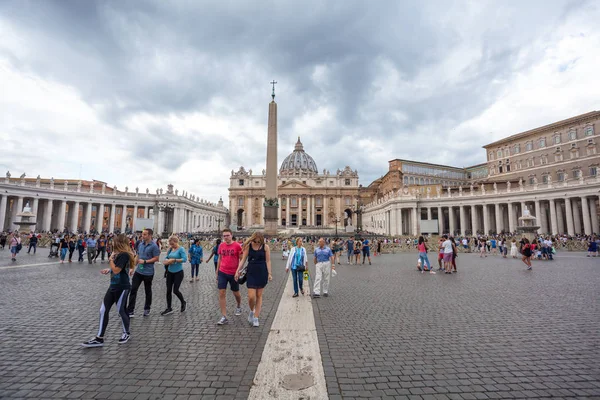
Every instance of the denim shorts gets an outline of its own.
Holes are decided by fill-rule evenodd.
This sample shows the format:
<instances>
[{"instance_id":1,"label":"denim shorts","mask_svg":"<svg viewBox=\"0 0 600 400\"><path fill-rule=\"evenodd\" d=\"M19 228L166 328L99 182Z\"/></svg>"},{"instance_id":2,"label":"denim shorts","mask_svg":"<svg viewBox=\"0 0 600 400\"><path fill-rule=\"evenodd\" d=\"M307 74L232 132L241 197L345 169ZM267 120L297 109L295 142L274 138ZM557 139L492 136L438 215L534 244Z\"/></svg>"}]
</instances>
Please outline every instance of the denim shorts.
<instances>
[{"instance_id":1,"label":"denim shorts","mask_svg":"<svg viewBox=\"0 0 600 400\"><path fill-rule=\"evenodd\" d=\"M229 283L231 291L235 292L239 291L239 283L234 279L234 275L232 275L226 274L220 271L218 273L218 289L222 290L227 288L227 284Z\"/></svg>"},{"instance_id":2,"label":"denim shorts","mask_svg":"<svg viewBox=\"0 0 600 400\"><path fill-rule=\"evenodd\" d=\"M362 251L363 257L370 257L370 248L368 247L363 247Z\"/></svg>"}]
</instances>

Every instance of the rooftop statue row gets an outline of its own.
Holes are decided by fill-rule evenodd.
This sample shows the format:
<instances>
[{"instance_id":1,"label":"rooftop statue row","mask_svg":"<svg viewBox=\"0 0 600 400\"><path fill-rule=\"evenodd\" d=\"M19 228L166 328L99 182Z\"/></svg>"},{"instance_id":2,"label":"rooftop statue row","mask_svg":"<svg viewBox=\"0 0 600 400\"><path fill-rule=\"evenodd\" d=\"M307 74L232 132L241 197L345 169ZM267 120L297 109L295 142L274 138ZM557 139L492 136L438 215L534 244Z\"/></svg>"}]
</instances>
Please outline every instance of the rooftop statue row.
<instances>
[{"instance_id":1,"label":"rooftop statue row","mask_svg":"<svg viewBox=\"0 0 600 400\"><path fill-rule=\"evenodd\" d=\"M31 179L27 180L24 172L17 182L11 182L11 176L10 171L7 171L4 183L7 184L14 183L20 186L26 186L47 189L89 193L106 195L129 196L140 197L140 191L137 186L134 193L129 193L129 187L126 186L123 192L118 191L116 184L112 189L107 187L106 183L95 181L84 181L80 180L76 181L62 180L55 181L53 177L49 179L43 179L38 175L35 180ZM180 194L178 189L173 190L173 184L168 184L166 192L161 188L156 190L156 196L172 196L181 197L200 204L204 204L210 206L218 206L184 190ZM145 199L151 196L149 188L145 188ZM56 186L58 182L62 183L62 189ZM99 190L95 188L98 186Z\"/></svg>"}]
</instances>

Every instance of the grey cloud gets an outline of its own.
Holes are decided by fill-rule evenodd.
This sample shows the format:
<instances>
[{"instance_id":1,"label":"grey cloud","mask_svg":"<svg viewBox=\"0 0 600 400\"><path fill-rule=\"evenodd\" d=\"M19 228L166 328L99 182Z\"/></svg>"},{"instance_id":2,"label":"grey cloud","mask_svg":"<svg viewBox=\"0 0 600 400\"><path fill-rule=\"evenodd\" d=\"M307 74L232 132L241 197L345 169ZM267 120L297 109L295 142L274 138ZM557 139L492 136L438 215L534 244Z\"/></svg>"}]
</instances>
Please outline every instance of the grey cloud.
<instances>
[{"instance_id":1,"label":"grey cloud","mask_svg":"<svg viewBox=\"0 0 600 400\"><path fill-rule=\"evenodd\" d=\"M242 116L264 125L266 142L267 104L269 100L269 79L278 79L280 155L291 152L298 133L290 130L299 117L328 105L333 111L332 122L302 137L308 152L314 157L320 169L336 170L348 165L359 170L364 185L387 170L387 159L376 159L355 144L366 137L382 146L392 158L417 158L423 161L453 164L481 162L484 155L479 143L465 143L466 149L447 151L445 145L453 128L482 112L497 100L511 76L539 54L523 54L522 50L534 40L549 34L562 19L585 6L587 2L560 1L550 4L540 0L517 6L510 3L481 4L482 15L468 14L468 3L375 1L293 2L266 2L259 7L250 2L140 2L10 1L0 4L0 13L33 45L27 59L5 52L1 56L19 68L74 86L88 103L96 107L105 122L125 132L124 120L143 111L157 116L197 111L232 119ZM442 74L431 78L434 91L424 98L417 92L382 101L374 80L381 78L380 60L387 60L398 73L402 84L413 84L425 68L441 64L471 31L473 44L482 56L462 71L457 82ZM260 169L264 166L265 150L257 139L256 145L240 149L233 138L217 138L199 127L199 134L184 145L199 148L207 146L220 162L235 170L241 165ZM146 132L130 133L133 156L175 149L169 127L158 125ZM157 163L166 170L175 169L195 154L175 159L157 157ZM326 66L329 72L327 82L317 83L311 78L316 66ZM217 97L228 104L224 111L213 104ZM398 122L392 115L400 111L407 119ZM545 20L545 24L531 24L532 18ZM428 154L422 155L423 145L429 145ZM249 135L245 131L231 135Z\"/></svg>"}]
</instances>

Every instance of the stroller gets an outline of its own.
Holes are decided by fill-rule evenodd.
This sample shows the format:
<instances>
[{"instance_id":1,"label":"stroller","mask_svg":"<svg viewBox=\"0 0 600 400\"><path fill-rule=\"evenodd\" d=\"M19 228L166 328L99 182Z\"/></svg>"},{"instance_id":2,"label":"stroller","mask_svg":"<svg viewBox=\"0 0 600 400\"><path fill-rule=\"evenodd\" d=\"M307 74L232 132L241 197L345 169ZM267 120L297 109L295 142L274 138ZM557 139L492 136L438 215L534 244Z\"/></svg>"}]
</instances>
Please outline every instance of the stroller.
<instances>
[{"instance_id":1,"label":"stroller","mask_svg":"<svg viewBox=\"0 0 600 400\"><path fill-rule=\"evenodd\" d=\"M48 258L54 258L54 257L58 258L59 256L58 250L59 246L55 243L52 243L50 247L50 252L48 256Z\"/></svg>"}]
</instances>

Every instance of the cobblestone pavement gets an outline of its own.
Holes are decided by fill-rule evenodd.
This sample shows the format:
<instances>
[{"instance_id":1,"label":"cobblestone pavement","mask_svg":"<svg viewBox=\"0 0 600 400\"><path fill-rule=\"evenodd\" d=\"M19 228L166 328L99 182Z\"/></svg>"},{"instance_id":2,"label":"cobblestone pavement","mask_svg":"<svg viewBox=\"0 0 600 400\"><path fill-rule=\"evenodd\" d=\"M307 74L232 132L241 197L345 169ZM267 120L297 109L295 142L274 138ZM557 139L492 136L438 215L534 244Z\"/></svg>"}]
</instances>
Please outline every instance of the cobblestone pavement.
<instances>
[{"instance_id":1,"label":"cobblestone pavement","mask_svg":"<svg viewBox=\"0 0 600 400\"><path fill-rule=\"evenodd\" d=\"M110 280L97 272L107 264L58 264L18 268L0 269L1 290L0 297L0 398L15 398L148 399L247 398L284 285L283 263L276 259L274 267L274 281L266 287L260 328L250 328L246 319L248 310L245 286L242 290L244 315L233 317L235 303L230 293L228 307L231 323L225 326L216 326L219 315L213 264L201 264L201 281L193 283L184 280L181 290L188 303L188 310L183 314L177 312L164 318L158 314L166 307L165 281L160 273L155 276L152 316L145 318L139 315L131 321L132 340L124 346L116 343L120 335L120 322L116 310L112 309L104 348L81 348L80 343L93 337L98 330L98 310ZM36 257L21 253L20 264L48 261L46 249L39 251ZM141 287L138 296L138 311L146 296ZM10 255L1 254L2 265L11 264ZM174 295L174 307L178 310L179 302ZM189 277L189 263L184 271Z\"/></svg>"},{"instance_id":2,"label":"cobblestone pavement","mask_svg":"<svg viewBox=\"0 0 600 400\"><path fill-rule=\"evenodd\" d=\"M330 399L376 398L423 399L554 398L600 398L600 259L586 257L581 253L571 253L553 262L534 262L532 272L525 271L524 264L518 260L490 257L482 259L472 253L458 258L458 273L453 275L420 273L416 271L417 254L385 255L373 258L373 266L340 266L330 289L330 297L315 300L314 313Z\"/></svg>"}]
</instances>

